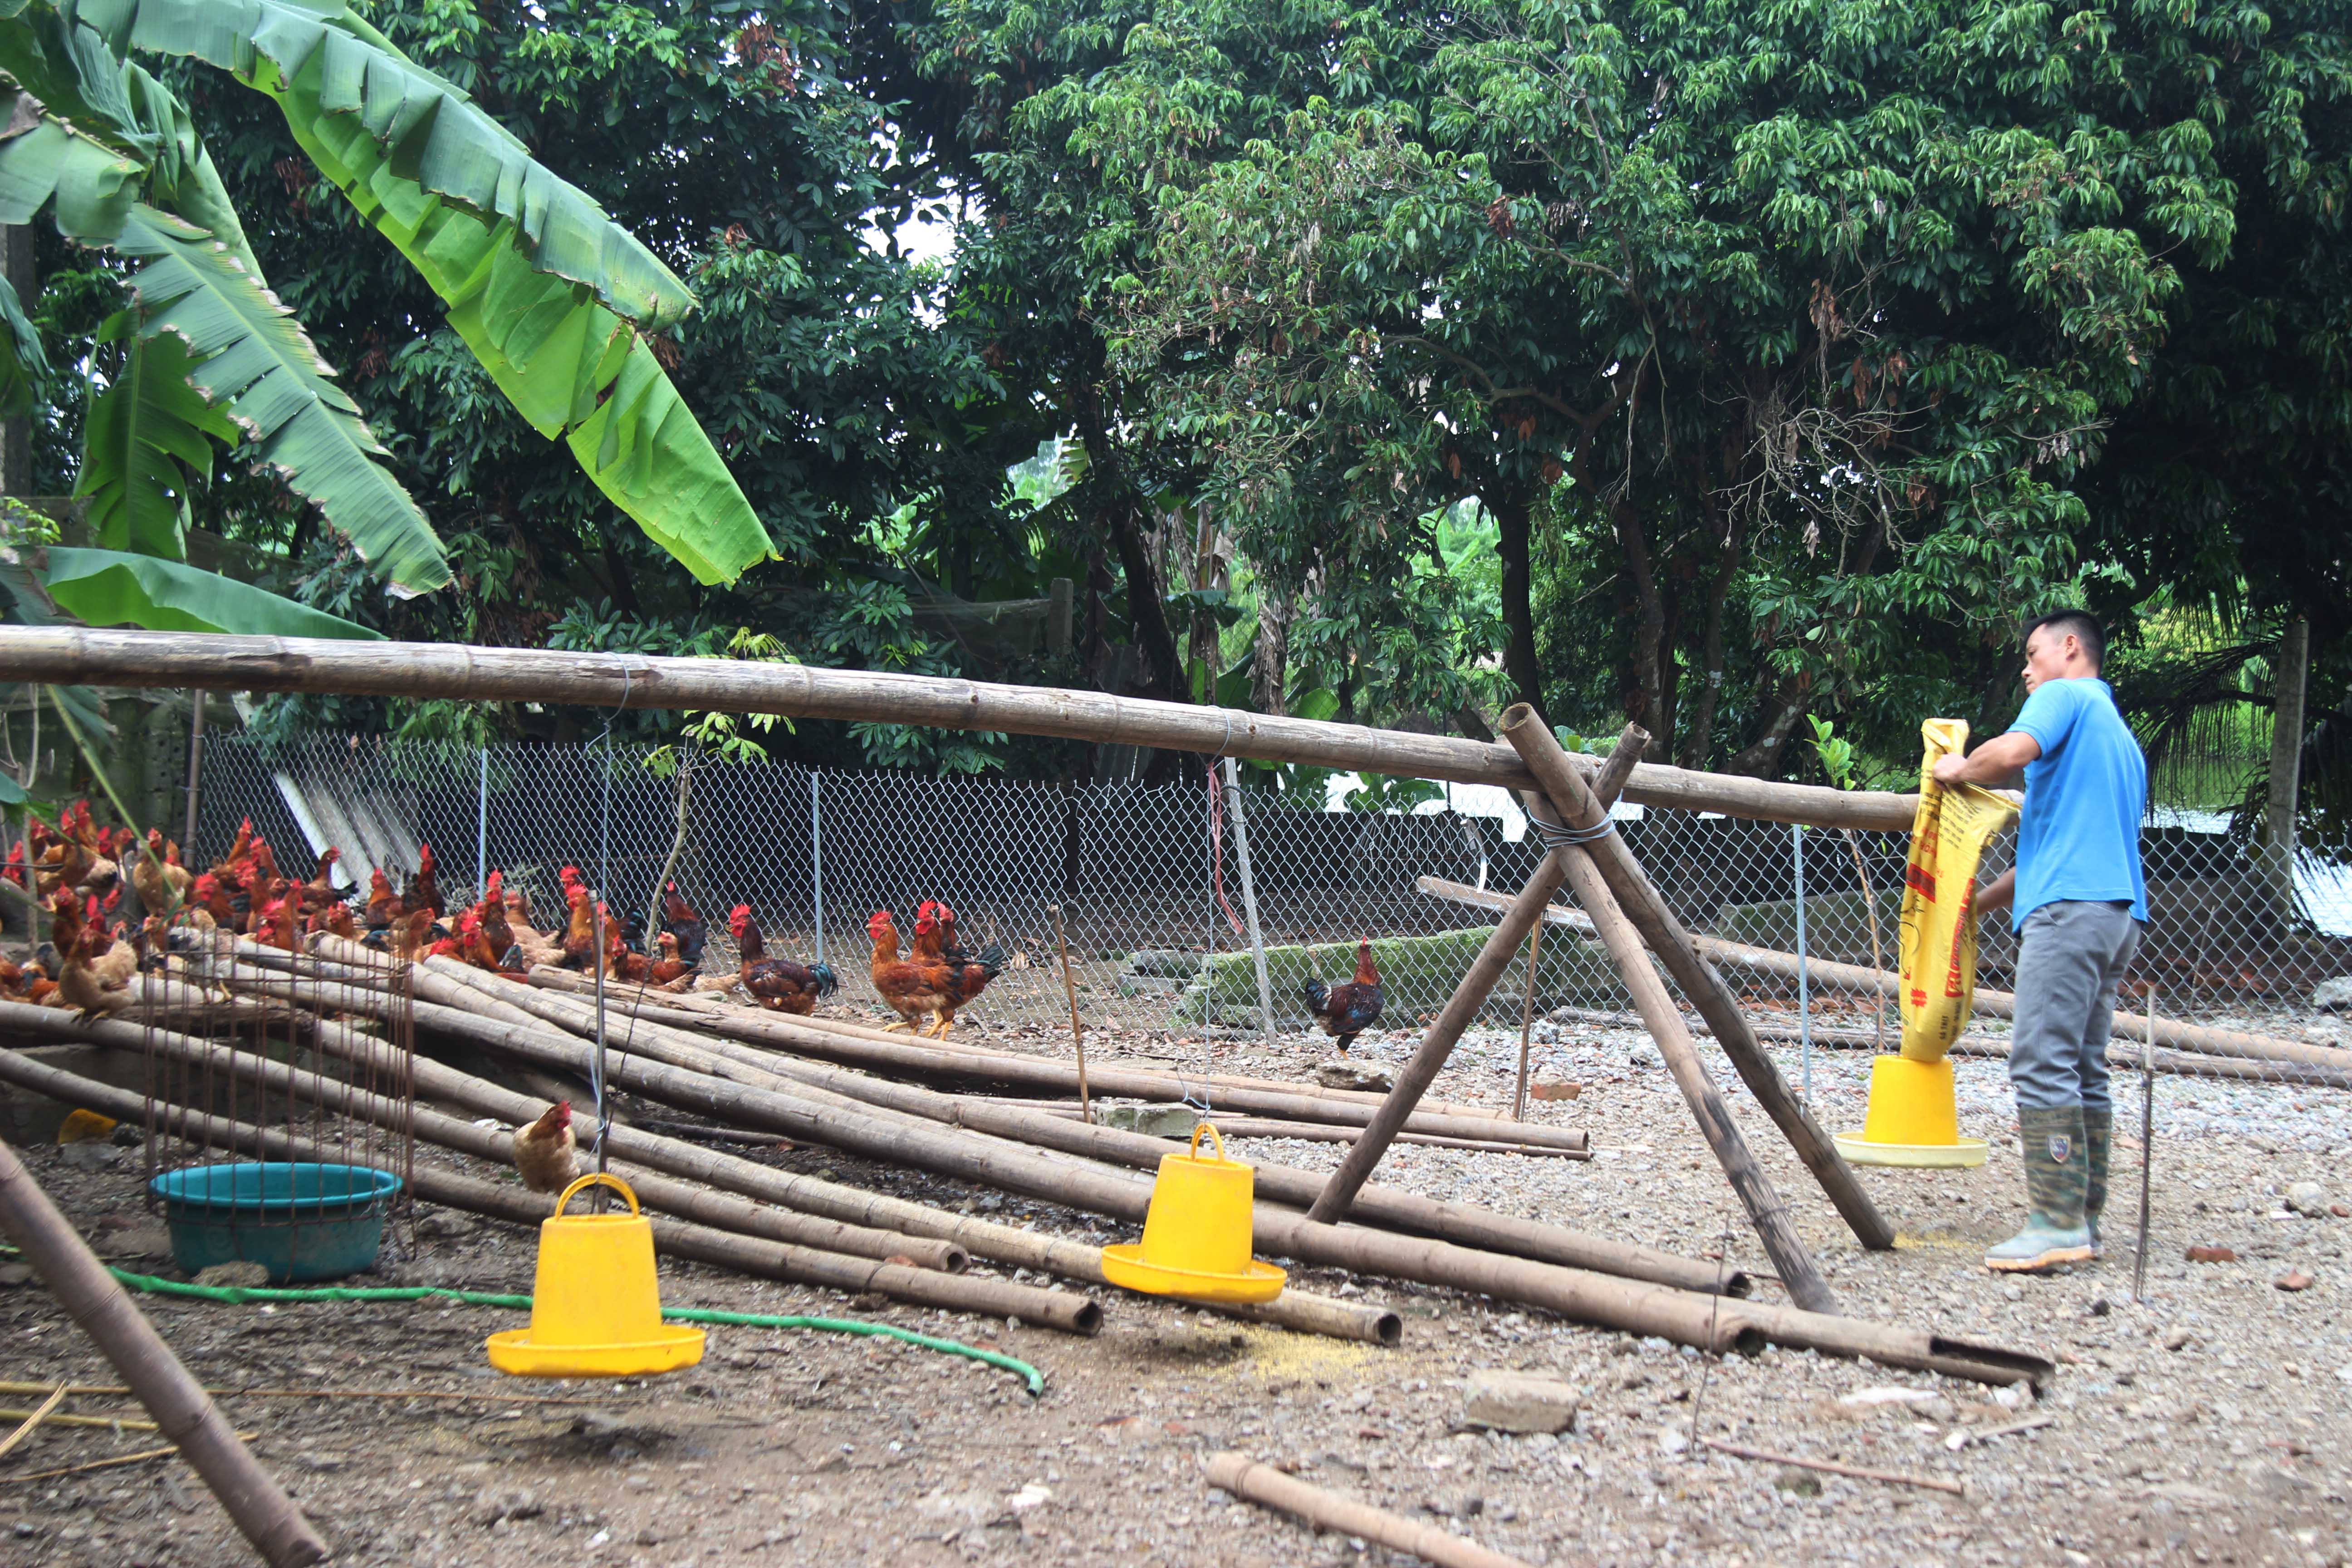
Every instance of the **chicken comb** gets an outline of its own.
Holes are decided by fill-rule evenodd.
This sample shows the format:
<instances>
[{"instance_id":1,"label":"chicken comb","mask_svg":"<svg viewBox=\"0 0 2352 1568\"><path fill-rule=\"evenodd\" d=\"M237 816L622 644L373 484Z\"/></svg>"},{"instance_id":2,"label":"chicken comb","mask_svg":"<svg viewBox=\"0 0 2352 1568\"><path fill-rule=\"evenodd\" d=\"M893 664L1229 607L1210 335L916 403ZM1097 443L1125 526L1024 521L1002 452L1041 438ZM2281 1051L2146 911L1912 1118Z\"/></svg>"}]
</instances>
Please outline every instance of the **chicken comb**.
<instances>
[{"instance_id":1,"label":"chicken comb","mask_svg":"<svg viewBox=\"0 0 2352 1568\"><path fill-rule=\"evenodd\" d=\"M735 905L730 911L730 921L739 919L749 919L751 914L751 907L746 903Z\"/></svg>"}]
</instances>

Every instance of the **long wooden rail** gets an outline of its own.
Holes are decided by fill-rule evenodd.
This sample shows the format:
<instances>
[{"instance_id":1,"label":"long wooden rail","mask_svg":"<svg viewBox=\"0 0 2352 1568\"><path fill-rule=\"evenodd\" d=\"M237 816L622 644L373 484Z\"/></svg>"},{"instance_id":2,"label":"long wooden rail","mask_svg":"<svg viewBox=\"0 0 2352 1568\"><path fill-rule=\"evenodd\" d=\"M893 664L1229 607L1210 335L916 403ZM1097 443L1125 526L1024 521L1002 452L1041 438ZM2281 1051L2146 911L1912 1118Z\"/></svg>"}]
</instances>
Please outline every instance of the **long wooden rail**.
<instances>
[{"instance_id":1,"label":"long wooden rail","mask_svg":"<svg viewBox=\"0 0 2352 1568\"><path fill-rule=\"evenodd\" d=\"M592 654L460 645L240 637L60 627L0 627L0 680L139 687L543 702L591 707L716 710L1013 732L1530 790L1536 781L1508 745L1090 692L753 661ZM1837 790L1642 763L1634 768L1623 797L1642 805L1816 826L1908 832L1915 814L1915 795ZM1600 760L1578 755L1571 763L1590 779Z\"/></svg>"}]
</instances>

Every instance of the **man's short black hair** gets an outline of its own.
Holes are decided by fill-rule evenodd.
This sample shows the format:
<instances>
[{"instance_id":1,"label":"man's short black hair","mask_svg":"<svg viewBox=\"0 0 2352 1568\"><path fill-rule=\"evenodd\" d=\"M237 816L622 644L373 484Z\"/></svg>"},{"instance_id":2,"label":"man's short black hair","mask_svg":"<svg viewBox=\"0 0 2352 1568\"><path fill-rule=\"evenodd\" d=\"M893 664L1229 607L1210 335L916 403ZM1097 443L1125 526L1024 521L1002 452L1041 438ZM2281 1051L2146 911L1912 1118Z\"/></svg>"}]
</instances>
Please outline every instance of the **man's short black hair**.
<instances>
[{"instance_id":1,"label":"man's short black hair","mask_svg":"<svg viewBox=\"0 0 2352 1568\"><path fill-rule=\"evenodd\" d=\"M2103 668L2105 638L2099 625L2087 612L2078 609L2062 609L2039 616L2028 621L2022 628L2021 642L2028 641L2036 630L2048 629L2057 636L2072 635L2077 637L2095 669Z\"/></svg>"}]
</instances>

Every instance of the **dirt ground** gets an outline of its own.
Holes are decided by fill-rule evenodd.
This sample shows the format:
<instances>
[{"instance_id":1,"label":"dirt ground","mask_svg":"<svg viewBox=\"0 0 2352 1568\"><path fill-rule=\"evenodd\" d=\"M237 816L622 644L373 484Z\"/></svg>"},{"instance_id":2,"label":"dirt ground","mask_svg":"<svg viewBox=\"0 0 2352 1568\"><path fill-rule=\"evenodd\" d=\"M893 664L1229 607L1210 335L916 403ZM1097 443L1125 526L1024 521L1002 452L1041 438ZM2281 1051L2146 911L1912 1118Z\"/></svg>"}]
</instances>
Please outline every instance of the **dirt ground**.
<instances>
[{"instance_id":1,"label":"dirt ground","mask_svg":"<svg viewBox=\"0 0 2352 1568\"><path fill-rule=\"evenodd\" d=\"M1305 1337L1110 1291L1097 1339L745 1281L691 1265L663 1266L669 1304L861 1317L1005 1350L1045 1372L1042 1398L1003 1370L892 1342L809 1331L714 1329L701 1366L656 1382L596 1385L509 1382L486 1367L481 1341L517 1313L433 1304L232 1307L142 1297L163 1335L210 1384L459 1394L467 1398L228 1398L227 1412L350 1563L428 1565L1038 1563L1227 1565L1403 1561L1224 1497L1204 1485L1203 1457L1229 1447L1538 1563L2203 1563L2330 1566L2352 1561L2352 1322L2345 1311L2347 1219L2290 1213L2280 1195L2305 1180L2352 1197L2352 1094L2159 1079L2148 1300L2130 1300L2138 1084L2129 1085L2107 1260L2063 1279L1998 1280L1979 1255L2021 1219L2019 1164L1999 1137L2011 1108L1998 1062L1960 1062L1963 1130L1996 1140L1981 1171L1866 1174L1906 1240L1894 1253L1863 1254L1718 1060L1716 1070L1850 1313L1930 1324L2042 1352L2063 1363L2039 1403L2044 1429L1953 1446L2038 1412L2030 1395L1780 1351L1721 1361L1458 1294L1299 1269L1298 1285L1394 1304L1408 1325L1398 1350ZM1589 1128L1601 1152L1590 1163L1400 1147L1381 1176L1407 1188L1758 1267L1761 1256L1644 1036L1563 1024L1538 1051L1538 1077L1580 1083L1581 1098L1537 1106L1539 1119ZM47 1429L0 1465L0 1563L201 1567L253 1561L191 1470L168 1460L32 1481L20 1477L154 1446L152 1435ZM529 1290L532 1248L516 1229L429 1210L394 1240L372 1281ZM128 1267L170 1274L140 1197L137 1161L32 1149L27 1161L61 1206ZM0 1268L6 1379L114 1381L55 1303L20 1265ZM1505 1436L1465 1426L1461 1382L1475 1368L1554 1371L1582 1391L1581 1415L1564 1436ZM1099 1240L1132 1238L1053 1208L803 1148L767 1155L781 1164ZM1693 1436L1966 1482L1966 1496L1807 1472L1696 1447ZM1507 1101L1517 1038L1475 1031L1434 1091L1447 1099ZM1831 1125L1859 1125L1866 1057L1815 1057L1814 1098ZM1319 1051L1221 1044L1220 1067L1302 1076ZM1237 1152L1317 1169L1337 1163L1335 1146L1251 1141ZM1196 1065L1202 1045L1139 1036L1120 1043L1132 1059ZM1404 1033L1362 1040L1359 1057L1397 1061L1412 1043ZM2240 1262L2188 1263L2189 1244L2231 1247ZM73 1410L136 1413L121 1401L82 1398Z\"/></svg>"}]
</instances>

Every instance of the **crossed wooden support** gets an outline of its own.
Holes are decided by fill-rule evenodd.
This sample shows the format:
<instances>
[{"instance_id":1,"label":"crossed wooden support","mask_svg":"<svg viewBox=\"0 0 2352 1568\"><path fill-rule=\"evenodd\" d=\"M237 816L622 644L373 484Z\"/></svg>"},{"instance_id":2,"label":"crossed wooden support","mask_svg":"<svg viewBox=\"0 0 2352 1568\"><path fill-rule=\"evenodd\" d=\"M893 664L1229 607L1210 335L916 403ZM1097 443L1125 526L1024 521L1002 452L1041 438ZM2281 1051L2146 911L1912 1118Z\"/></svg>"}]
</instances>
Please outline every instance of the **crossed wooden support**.
<instances>
[{"instance_id":1,"label":"crossed wooden support","mask_svg":"<svg viewBox=\"0 0 2352 1568\"><path fill-rule=\"evenodd\" d=\"M1651 737L1629 725L1599 774L1588 784L1531 708L1518 703L1504 713L1499 729L1541 787L1525 797L1550 848L1504 915L1363 1133L1310 1207L1309 1219L1337 1224L1346 1213L1562 883L1569 883L1616 964L1637 1008L1794 1301L1809 1310L1835 1312L1836 1301L1787 1210L1734 1122L1651 958L1654 954L1707 1023L1736 1069L1865 1247L1889 1249L1895 1236L1825 1132L1788 1087L1719 974L1697 949L1619 834L1608 827L1608 812Z\"/></svg>"}]
</instances>

